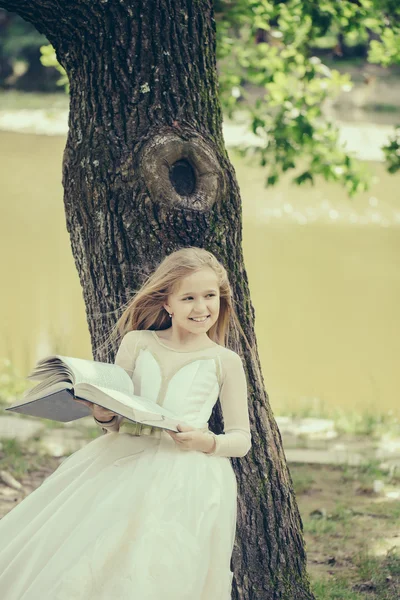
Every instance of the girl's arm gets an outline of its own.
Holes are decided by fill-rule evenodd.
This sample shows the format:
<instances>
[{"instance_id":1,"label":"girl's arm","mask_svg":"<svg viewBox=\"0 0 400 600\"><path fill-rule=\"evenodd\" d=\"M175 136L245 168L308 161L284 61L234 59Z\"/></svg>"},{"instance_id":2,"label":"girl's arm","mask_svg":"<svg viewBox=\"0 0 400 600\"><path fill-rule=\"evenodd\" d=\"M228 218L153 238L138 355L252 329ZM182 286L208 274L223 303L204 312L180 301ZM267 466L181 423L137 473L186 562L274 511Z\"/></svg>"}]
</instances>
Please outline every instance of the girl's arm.
<instances>
[{"instance_id":1,"label":"girl's arm","mask_svg":"<svg viewBox=\"0 0 400 600\"><path fill-rule=\"evenodd\" d=\"M212 455L230 457L242 457L246 455L251 447L251 436L249 419L248 404L247 382L242 360L239 355L232 351L223 355L223 365L224 375L219 397L221 404L224 423L224 434L217 435L212 433L215 439L214 449L205 454Z\"/></svg>"},{"instance_id":2,"label":"girl's arm","mask_svg":"<svg viewBox=\"0 0 400 600\"><path fill-rule=\"evenodd\" d=\"M134 358L136 346L140 333L139 331L130 331L123 337L115 358L115 363L123 368L131 378L132 377L134 368ZM100 426L101 426L104 433L111 432L118 432L122 421L124 417L116 415L108 422L102 422L94 417L95 422Z\"/></svg>"}]
</instances>

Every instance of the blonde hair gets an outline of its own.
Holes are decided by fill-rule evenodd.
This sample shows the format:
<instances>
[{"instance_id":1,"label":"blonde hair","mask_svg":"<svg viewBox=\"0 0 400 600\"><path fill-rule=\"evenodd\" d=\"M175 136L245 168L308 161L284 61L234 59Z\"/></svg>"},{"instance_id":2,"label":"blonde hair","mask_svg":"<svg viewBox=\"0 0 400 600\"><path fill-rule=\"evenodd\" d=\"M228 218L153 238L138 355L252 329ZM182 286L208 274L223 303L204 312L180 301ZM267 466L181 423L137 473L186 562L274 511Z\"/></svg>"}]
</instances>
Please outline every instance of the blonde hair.
<instances>
[{"instance_id":1,"label":"blonde hair","mask_svg":"<svg viewBox=\"0 0 400 600\"><path fill-rule=\"evenodd\" d=\"M226 269L211 252L199 247L189 246L177 250L166 256L153 272L143 283L141 287L127 303L121 307L123 311L112 331L109 338L111 342L118 337L122 339L126 333L132 330L161 330L170 327L171 321L169 316L163 305L167 302L168 296L176 290L183 278L205 267L209 267L216 273L219 288L220 300L220 307L218 319L207 333L208 337L219 345L226 347L231 337L230 348L239 354L240 347L240 335L244 338L258 372L257 363L253 351L241 326L234 307L233 294Z\"/></svg>"}]
</instances>

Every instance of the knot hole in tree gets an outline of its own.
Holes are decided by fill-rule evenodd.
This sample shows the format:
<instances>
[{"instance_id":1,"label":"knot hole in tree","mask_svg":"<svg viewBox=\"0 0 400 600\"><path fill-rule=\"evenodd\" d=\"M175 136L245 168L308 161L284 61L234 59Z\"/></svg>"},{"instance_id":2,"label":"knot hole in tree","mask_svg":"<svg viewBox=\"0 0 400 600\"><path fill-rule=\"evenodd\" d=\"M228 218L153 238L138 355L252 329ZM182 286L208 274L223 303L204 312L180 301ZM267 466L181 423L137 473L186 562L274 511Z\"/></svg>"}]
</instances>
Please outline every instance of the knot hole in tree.
<instances>
[{"instance_id":1,"label":"knot hole in tree","mask_svg":"<svg viewBox=\"0 0 400 600\"><path fill-rule=\"evenodd\" d=\"M195 191L196 183L196 177L195 172L191 164L186 159L180 159L171 166L169 174L172 185L177 193L181 196L187 196L191 194Z\"/></svg>"},{"instance_id":2,"label":"knot hole in tree","mask_svg":"<svg viewBox=\"0 0 400 600\"><path fill-rule=\"evenodd\" d=\"M174 131L160 134L152 135L148 142L144 145L140 158L140 167L141 173L152 201L172 207L196 210L202 212L210 209L214 203L221 200L224 196L226 185L224 173L214 147L196 133L193 133L190 139L182 139Z\"/></svg>"}]
</instances>

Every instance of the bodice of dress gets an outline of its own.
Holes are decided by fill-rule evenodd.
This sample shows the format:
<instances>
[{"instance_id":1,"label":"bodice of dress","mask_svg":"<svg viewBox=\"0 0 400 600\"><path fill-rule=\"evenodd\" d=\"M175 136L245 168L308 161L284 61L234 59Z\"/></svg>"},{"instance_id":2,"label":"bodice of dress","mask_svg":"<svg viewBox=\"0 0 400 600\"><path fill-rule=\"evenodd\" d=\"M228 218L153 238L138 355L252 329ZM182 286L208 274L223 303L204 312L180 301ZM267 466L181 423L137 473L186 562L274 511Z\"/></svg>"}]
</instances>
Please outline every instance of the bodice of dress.
<instances>
[{"instance_id":1,"label":"bodice of dress","mask_svg":"<svg viewBox=\"0 0 400 600\"><path fill-rule=\"evenodd\" d=\"M249 421L246 377L240 355L209 340L209 345L203 349L194 351L178 350L170 347L152 330L135 330L127 333L122 340L114 362L125 369L133 381L135 395L143 396L168 409L188 424L199 429L206 429L215 403L220 399L224 423L224 434L216 436L216 446L213 455L228 456L244 456L251 447L251 438ZM118 416L109 424L102 427L109 431L119 431L120 425L124 418Z\"/></svg>"}]
</instances>

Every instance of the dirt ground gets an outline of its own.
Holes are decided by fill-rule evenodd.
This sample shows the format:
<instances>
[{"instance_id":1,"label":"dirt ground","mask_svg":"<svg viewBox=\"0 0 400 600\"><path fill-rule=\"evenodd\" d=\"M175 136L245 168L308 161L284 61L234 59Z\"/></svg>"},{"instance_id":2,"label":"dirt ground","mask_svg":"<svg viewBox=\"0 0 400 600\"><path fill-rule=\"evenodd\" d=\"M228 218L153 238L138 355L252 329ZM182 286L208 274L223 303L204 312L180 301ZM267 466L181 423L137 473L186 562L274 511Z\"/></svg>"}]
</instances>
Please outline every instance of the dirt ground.
<instances>
[{"instance_id":1,"label":"dirt ground","mask_svg":"<svg viewBox=\"0 0 400 600\"><path fill-rule=\"evenodd\" d=\"M16 479L23 487L18 490L6 485L0 480L0 519L42 483L43 480L53 472L59 465L64 458L56 458L48 456L39 458L33 454L27 452L24 456L24 460L27 471L23 475L15 473ZM0 471L9 465L2 465L4 457L0 450Z\"/></svg>"},{"instance_id":2,"label":"dirt ground","mask_svg":"<svg viewBox=\"0 0 400 600\"><path fill-rule=\"evenodd\" d=\"M400 500L396 496L400 488L400 478L383 472L371 465L362 468L318 465L291 464L290 468L296 492L296 497L303 522L308 562L308 571L312 582L327 582L319 588L328 589L333 583L341 581L343 589L349 590L349 595L343 591L343 595L318 594L318 598L362 598L395 600L400 598Z\"/></svg>"},{"instance_id":3,"label":"dirt ground","mask_svg":"<svg viewBox=\"0 0 400 600\"><path fill-rule=\"evenodd\" d=\"M400 548L400 501L395 495L400 486L400 478L380 472L377 467L369 466L364 468L298 464L290 464L290 470L294 484L298 504L303 522L308 561L308 570L316 597L320 600L330 599L347 600L366 598L373 600L394 600L400 598L400 557L397 552ZM19 470L13 472L22 486L21 490L14 489L0 482L0 519L37 487L42 481L56 469L63 459L23 452L15 460ZM0 450L0 470L12 471L8 458ZM383 485L384 490L374 491L374 480L376 489Z\"/></svg>"}]
</instances>

